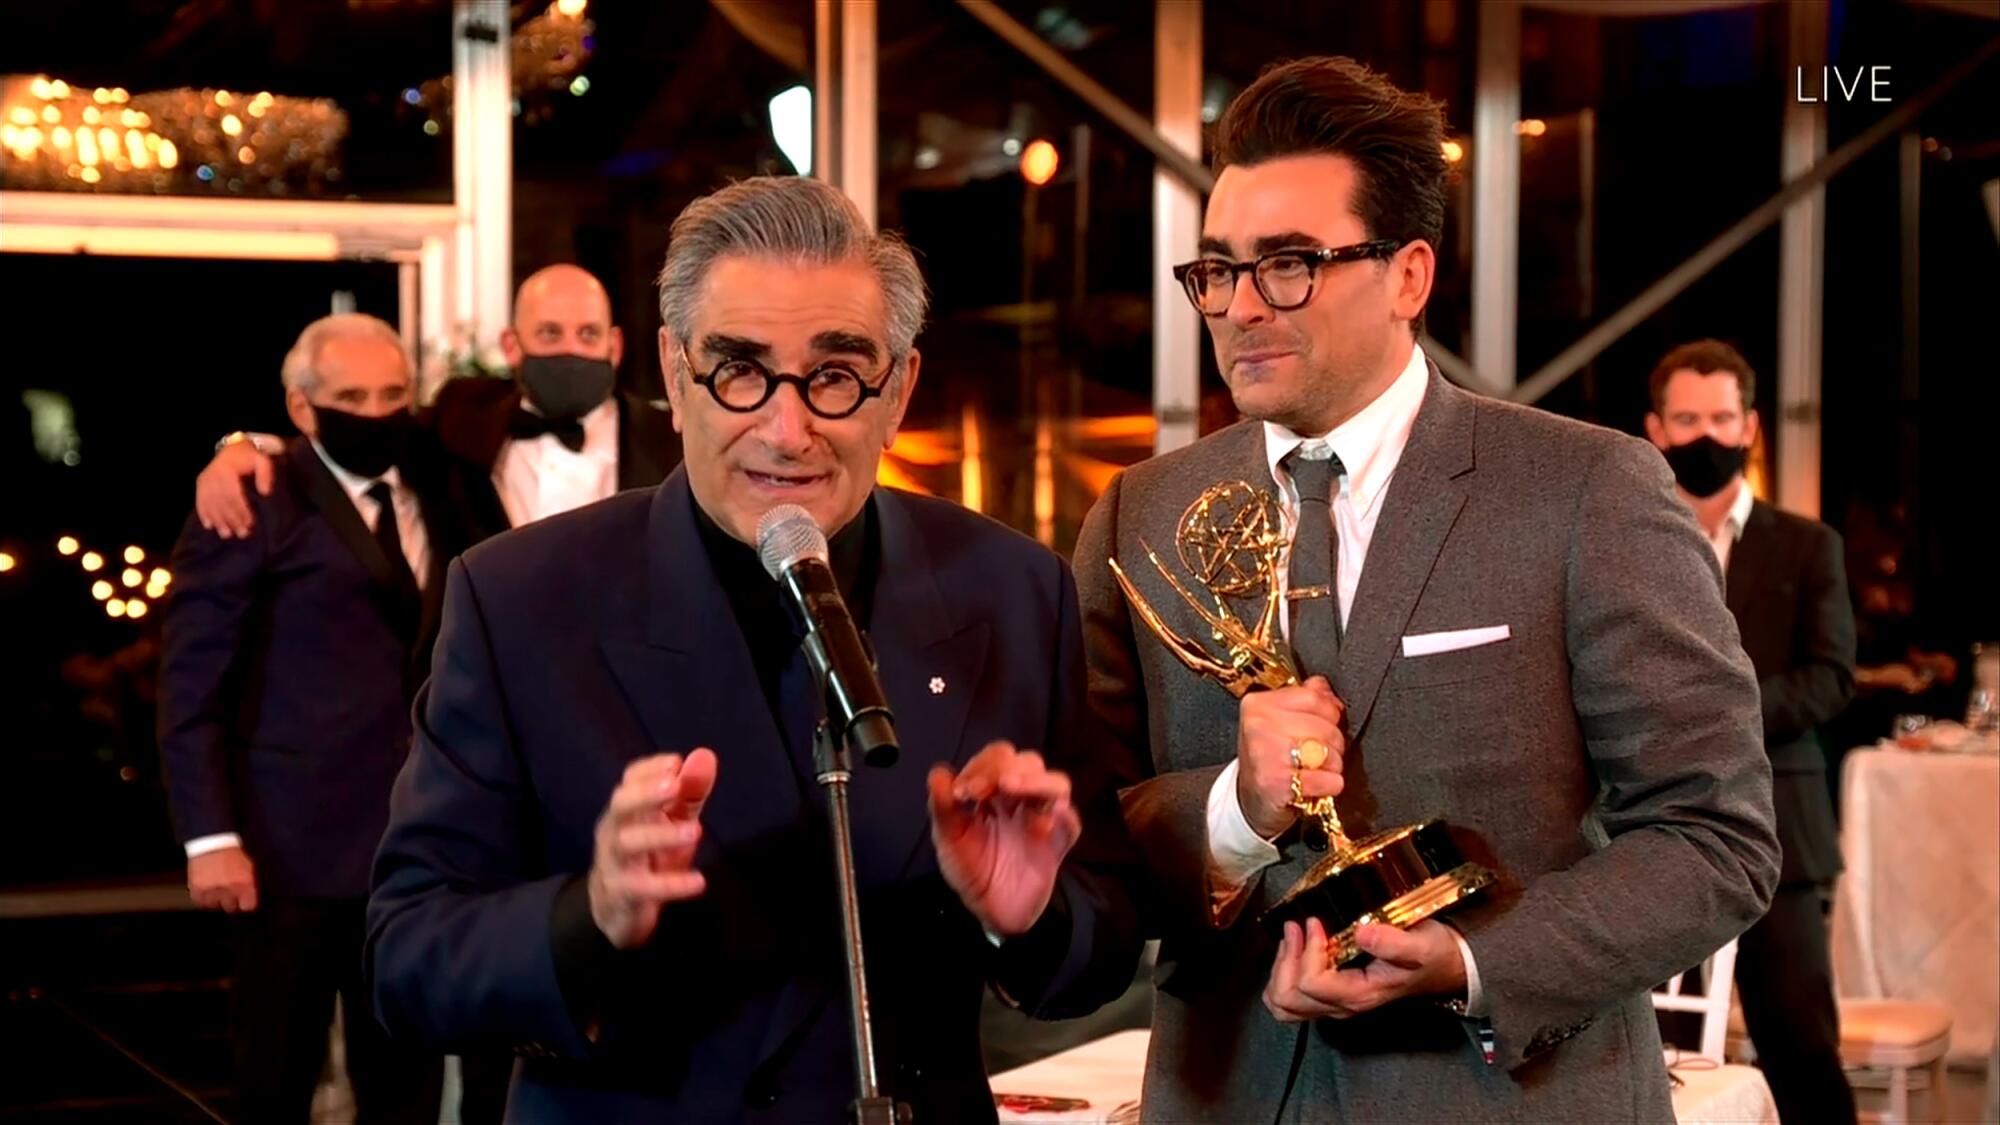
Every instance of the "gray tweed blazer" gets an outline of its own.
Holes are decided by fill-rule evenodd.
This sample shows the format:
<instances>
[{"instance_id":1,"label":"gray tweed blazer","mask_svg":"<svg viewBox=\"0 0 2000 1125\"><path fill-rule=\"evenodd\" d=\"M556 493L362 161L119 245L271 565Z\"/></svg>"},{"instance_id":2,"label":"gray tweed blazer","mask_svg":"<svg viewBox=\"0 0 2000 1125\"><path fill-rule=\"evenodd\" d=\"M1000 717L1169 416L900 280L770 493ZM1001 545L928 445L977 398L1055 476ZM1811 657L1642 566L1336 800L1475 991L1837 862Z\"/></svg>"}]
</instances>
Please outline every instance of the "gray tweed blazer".
<instances>
[{"instance_id":1,"label":"gray tweed blazer","mask_svg":"<svg viewBox=\"0 0 2000 1125\"><path fill-rule=\"evenodd\" d=\"M1124 472L1088 515L1075 556L1095 709L1119 743L1106 754L1136 762L1143 777L1124 792L1124 814L1148 859L1150 927L1163 939L1143 1113L1149 1121L1271 1122L1286 1092L1295 1049L1305 1053L1281 1116L1288 1121L1671 1122L1673 1110L1648 990L1740 933L1765 910L1780 869L1757 683L1726 604L1719 569L1655 449L1626 435L1459 391L1433 372L1423 405L1386 497L1348 623L1334 688L1347 706L1344 820L1355 835L1443 815L1466 854L1499 872L1500 883L1451 915L1474 953L1497 1055L1487 1064L1472 1026L1424 1000L1407 1000L1351 1020L1323 1020L1306 1031L1276 1022L1259 1000L1275 951L1256 917L1316 856L1292 842L1232 918L1213 918L1205 889L1207 792L1236 745L1237 702L1175 661L1127 608L1106 563L1114 556L1183 636L1206 633L1145 560L1142 538L1170 555L1177 518L1202 489L1228 478L1268 483L1261 425L1246 421ZM1404 636L1505 625L1506 640L1432 655L1404 656Z\"/></svg>"}]
</instances>

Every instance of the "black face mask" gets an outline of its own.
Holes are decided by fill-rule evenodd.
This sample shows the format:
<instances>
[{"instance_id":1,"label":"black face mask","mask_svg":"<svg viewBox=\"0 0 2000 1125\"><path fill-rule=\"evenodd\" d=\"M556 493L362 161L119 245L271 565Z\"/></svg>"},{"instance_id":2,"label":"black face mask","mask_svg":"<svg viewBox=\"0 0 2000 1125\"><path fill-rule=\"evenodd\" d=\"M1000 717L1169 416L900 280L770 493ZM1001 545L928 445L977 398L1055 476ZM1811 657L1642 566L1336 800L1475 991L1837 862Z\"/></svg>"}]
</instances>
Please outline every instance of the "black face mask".
<instances>
[{"instance_id":1,"label":"black face mask","mask_svg":"<svg viewBox=\"0 0 2000 1125\"><path fill-rule=\"evenodd\" d=\"M345 471L362 478L376 478L403 460L414 428L414 418L407 410L380 417L370 417L316 404L313 409L318 423L317 440L328 456Z\"/></svg>"},{"instance_id":2,"label":"black face mask","mask_svg":"<svg viewBox=\"0 0 2000 1125\"><path fill-rule=\"evenodd\" d=\"M615 368L608 360L565 354L524 356L517 374L526 396L546 418L562 420L580 418L610 397L615 383Z\"/></svg>"},{"instance_id":3,"label":"black face mask","mask_svg":"<svg viewBox=\"0 0 2000 1125\"><path fill-rule=\"evenodd\" d=\"M1705 498L1715 494L1745 469L1748 450L1744 447L1724 445L1707 434L1695 440L1668 448L1664 455L1680 487L1695 497Z\"/></svg>"}]
</instances>

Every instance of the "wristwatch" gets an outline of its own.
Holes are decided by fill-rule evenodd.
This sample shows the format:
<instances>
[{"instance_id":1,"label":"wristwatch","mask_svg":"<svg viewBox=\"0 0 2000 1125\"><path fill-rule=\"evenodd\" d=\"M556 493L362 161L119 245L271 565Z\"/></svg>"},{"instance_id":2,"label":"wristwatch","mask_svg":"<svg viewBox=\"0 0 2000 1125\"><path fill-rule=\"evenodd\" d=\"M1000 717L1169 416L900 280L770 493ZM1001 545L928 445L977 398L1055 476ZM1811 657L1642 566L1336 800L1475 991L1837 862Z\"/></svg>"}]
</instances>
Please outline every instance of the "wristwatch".
<instances>
[{"instance_id":1,"label":"wristwatch","mask_svg":"<svg viewBox=\"0 0 2000 1125\"><path fill-rule=\"evenodd\" d=\"M257 452L269 455L278 452L275 441L270 435L241 431L236 431L226 435L215 444L213 452L219 453L228 446L240 443L249 443Z\"/></svg>"}]
</instances>

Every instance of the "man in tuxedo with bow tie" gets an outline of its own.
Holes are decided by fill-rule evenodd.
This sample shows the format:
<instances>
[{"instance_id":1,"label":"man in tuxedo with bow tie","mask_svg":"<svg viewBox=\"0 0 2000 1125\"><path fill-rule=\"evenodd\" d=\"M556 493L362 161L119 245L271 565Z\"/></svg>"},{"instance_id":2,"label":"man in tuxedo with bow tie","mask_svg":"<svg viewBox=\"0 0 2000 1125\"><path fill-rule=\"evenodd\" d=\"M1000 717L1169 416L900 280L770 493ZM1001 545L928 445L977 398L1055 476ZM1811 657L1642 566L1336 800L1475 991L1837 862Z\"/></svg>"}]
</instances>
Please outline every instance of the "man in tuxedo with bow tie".
<instances>
[{"instance_id":1,"label":"man in tuxedo with bow tie","mask_svg":"<svg viewBox=\"0 0 2000 1125\"><path fill-rule=\"evenodd\" d=\"M533 273L517 290L512 324L501 333L501 349L513 373L513 379L456 378L448 381L418 418L446 453L462 465L451 498L482 537L609 497L619 490L656 486L680 459L680 442L667 412L654 402L614 386L625 343L612 319L609 298L596 278L575 265L555 264ZM274 478L275 437L232 433L197 480L197 511L203 523L225 537L247 534L254 520L247 502L245 477L266 495Z\"/></svg>"},{"instance_id":2,"label":"man in tuxedo with bow tie","mask_svg":"<svg viewBox=\"0 0 2000 1125\"><path fill-rule=\"evenodd\" d=\"M1037 1016L1082 1014L1123 992L1141 946L1123 889L1132 860L1110 781L1121 772L1085 750L1090 743L1075 585L1064 561L1033 542L960 506L875 486L876 471L917 386L925 287L908 247L872 230L837 189L804 177L758 177L698 199L675 220L661 282L660 357L689 458L664 483L491 539L453 563L431 679L417 703L417 748L397 784L370 905L369 963L379 1012L391 1028L452 1049L502 1043L520 1055L507 1110L517 1121L842 1121L856 1093L834 868L811 734L825 707L784 600L756 554L758 519L780 503L802 506L828 535L828 563L857 622L867 629L902 747L900 763L853 777L854 845L880 1083L922 1121L994 1121L977 1035L982 994L990 984Z\"/></svg>"},{"instance_id":3,"label":"man in tuxedo with bow tie","mask_svg":"<svg viewBox=\"0 0 2000 1125\"><path fill-rule=\"evenodd\" d=\"M1124 472L1086 518L1074 559L1085 619L1093 705L1148 776L1123 794L1162 937L1143 1112L1159 1121L1672 1121L1669 1090L1648 990L1735 936L1763 911L1778 873L1768 766L1759 743L1757 685L1722 597L1718 571L1656 452L1630 437L1467 393L1445 381L1419 345L1446 205L1442 107L1346 58L1308 58L1272 67L1238 97L1215 126L1215 181L1196 259L1175 271L1209 330L1220 370L1246 420ZM1283 630L1306 681L1236 700L1174 659L1127 606L1108 564L1114 559L1182 637L1210 635L1147 561L1147 544L1171 559L1181 515L1208 487L1236 479L1276 495L1295 531L1279 579ZM1336 970L1322 919L1272 935L1259 917L1322 853L1299 827L1294 797L1332 796L1352 838L1443 816L1463 854L1499 874L1497 883L1441 920L1358 930L1366 965Z\"/></svg>"},{"instance_id":4,"label":"man in tuxedo with bow tie","mask_svg":"<svg viewBox=\"0 0 2000 1125\"><path fill-rule=\"evenodd\" d=\"M444 565L466 538L442 500L440 466L410 447L412 370L396 331L373 317L350 314L324 318L307 327L283 364L287 409L303 436L289 443L275 487L257 498L255 529L248 538L224 539L190 519L169 563L175 580L164 608L158 723L171 809L188 857L188 884L198 906L238 914L232 1021L241 1109L247 1122L305 1122L324 1058L336 992L343 998L346 1053L360 1121L437 1121L442 1056L386 1040L360 981L363 914L372 854L387 821L390 787L410 745L410 704L443 599Z\"/></svg>"}]
</instances>

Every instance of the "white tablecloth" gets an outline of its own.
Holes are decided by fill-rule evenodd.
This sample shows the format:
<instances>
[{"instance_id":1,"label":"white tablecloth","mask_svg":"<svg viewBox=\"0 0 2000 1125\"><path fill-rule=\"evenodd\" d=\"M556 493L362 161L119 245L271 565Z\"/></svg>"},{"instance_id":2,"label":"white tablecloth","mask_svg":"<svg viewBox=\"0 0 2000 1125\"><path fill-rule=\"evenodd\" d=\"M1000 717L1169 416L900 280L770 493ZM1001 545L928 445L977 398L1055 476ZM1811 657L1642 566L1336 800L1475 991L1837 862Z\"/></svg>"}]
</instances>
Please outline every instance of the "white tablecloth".
<instances>
[{"instance_id":1,"label":"white tablecloth","mask_svg":"<svg viewBox=\"0 0 2000 1125\"><path fill-rule=\"evenodd\" d=\"M1119 1032L990 1078L994 1095L1020 1094L1080 1098L1089 1102L1087 1108L1065 1112L1040 1111L1016 1112L1003 1107L998 1112L1001 1122L1089 1125L1136 1122L1150 1032L1144 1029Z\"/></svg>"},{"instance_id":2,"label":"white tablecloth","mask_svg":"<svg viewBox=\"0 0 2000 1125\"><path fill-rule=\"evenodd\" d=\"M1834 967L1838 990L1843 996L1927 1001L1948 1007L1953 1015L1951 1059L1983 1064L1993 1049L2000 1016L2000 756L1983 753L1953 754L1880 748L1848 754L1844 768L1842 846L1847 869L1837 892L1833 934Z\"/></svg>"},{"instance_id":3,"label":"white tablecloth","mask_svg":"<svg viewBox=\"0 0 2000 1125\"><path fill-rule=\"evenodd\" d=\"M1768 1083L1759 1068L1741 1065L1717 1065L1700 1058L1689 1058L1670 1049L1667 1054L1671 1074L1680 1080L1671 1093L1678 1125L1780 1125L1777 1108ZM1676 1055L1686 1060L1675 1066Z\"/></svg>"},{"instance_id":4,"label":"white tablecloth","mask_svg":"<svg viewBox=\"0 0 2000 1125\"><path fill-rule=\"evenodd\" d=\"M1064 1112L999 1110L1000 1121L1025 1125L1121 1125L1137 1121L1149 1032L1131 1029L992 1077L991 1086L996 1095L1023 1094L1080 1098L1089 1102L1086 1108ZM1778 1114L1768 1086L1758 1069L1741 1066L1713 1066L1698 1059L1673 1070L1682 1082L1673 1089L1673 1103L1679 1125L1778 1125Z\"/></svg>"}]
</instances>

